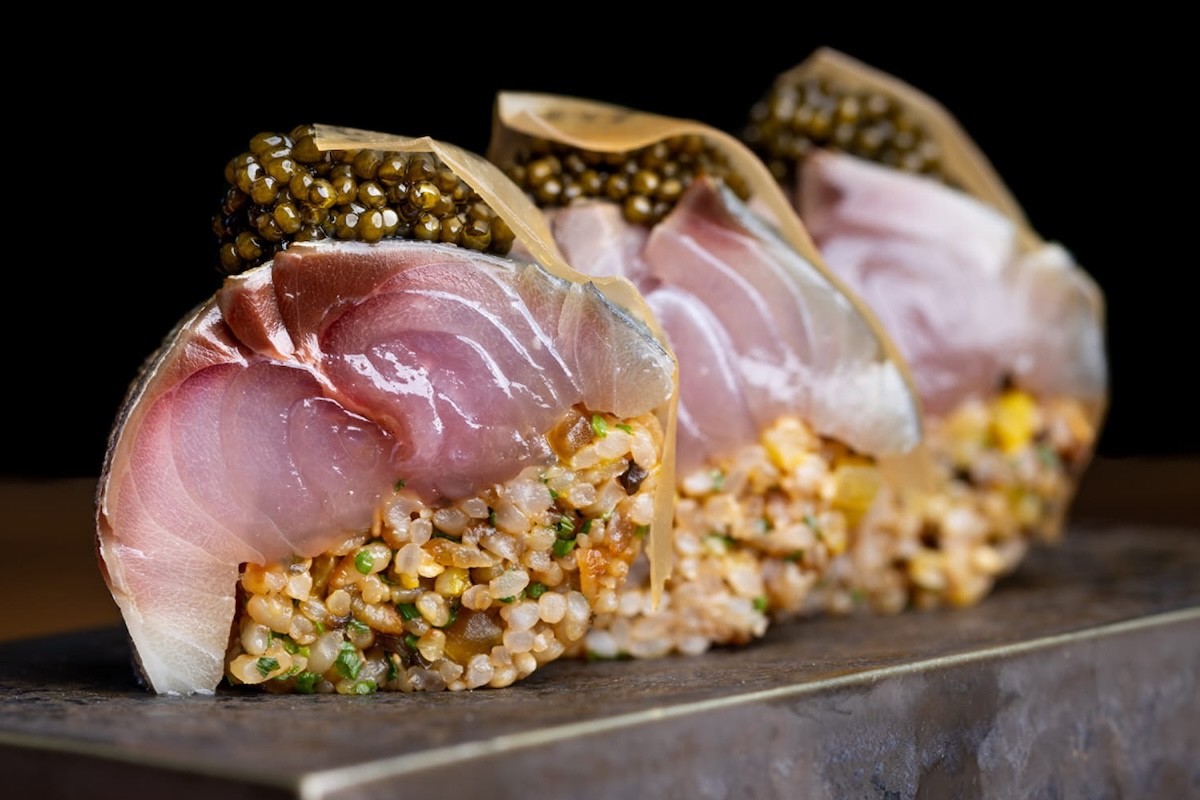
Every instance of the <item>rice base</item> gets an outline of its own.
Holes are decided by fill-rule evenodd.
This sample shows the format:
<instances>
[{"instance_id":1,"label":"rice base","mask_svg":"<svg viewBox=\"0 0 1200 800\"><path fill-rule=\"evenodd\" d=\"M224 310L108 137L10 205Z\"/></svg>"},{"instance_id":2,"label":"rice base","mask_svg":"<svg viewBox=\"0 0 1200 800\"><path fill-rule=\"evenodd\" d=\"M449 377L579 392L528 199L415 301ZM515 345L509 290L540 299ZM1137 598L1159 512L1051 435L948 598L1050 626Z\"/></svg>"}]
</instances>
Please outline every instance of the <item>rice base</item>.
<instances>
[{"instance_id":1,"label":"rice base","mask_svg":"<svg viewBox=\"0 0 1200 800\"><path fill-rule=\"evenodd\" d=\"M347 532L344 541L318 557L266 565L244 564L238 588L239 605L226 657L225 679L232 685L255 685L272 692L367 694L377 691L452 691L509 685L574 648L585 636L594 614L616 612L619 590L640 551L653 516L663 448L663 429L653 413L624 420L576 407L546 436L558 463L527 468L510 481L447 504L432 506L401 486L380 507L370 530Z\"/></svg>"},{"instance_id":2,"label":"rice base","mask_svg":"<svg viewBox=\"0 0 1200 800\"><path fill-rule=\"evenodd\" d=\"M927 421L926 442L935 464L935 492L921 494L896 490L884 480L878 464L835 440L818 435L797 418L782 418L734 457L680 478L673 533L674 567L658 610L652 606L644 560L638 560L613 613L600 614L574 655L596 658L652 658L674 653L697 654L719 645L744 645L763 635L773 621L819 614L897 613L905 609L973 605L985 597L999 578L1013 570L1034 542L1056 540L1077 480L1091 452L1096 432L1082 403L1069 398L1037 399L1022 390L1007 390L988 400L970 400L943 417Z\"/></svg>"}]
</instances>

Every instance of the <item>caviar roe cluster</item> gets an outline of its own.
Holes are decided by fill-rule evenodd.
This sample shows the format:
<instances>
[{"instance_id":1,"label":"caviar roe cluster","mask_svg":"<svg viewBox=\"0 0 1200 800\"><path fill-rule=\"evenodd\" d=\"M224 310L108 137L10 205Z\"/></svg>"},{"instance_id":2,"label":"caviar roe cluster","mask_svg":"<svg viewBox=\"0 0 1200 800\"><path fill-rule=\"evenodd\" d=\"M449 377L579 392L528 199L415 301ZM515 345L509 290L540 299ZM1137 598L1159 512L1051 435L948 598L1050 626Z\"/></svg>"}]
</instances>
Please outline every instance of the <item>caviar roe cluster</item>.
<instances>
[{"instance_id":1,"label":"caviar roe cluster","mask_svg":"<svg viewBox=\"0 0 1200 800\"><path fill-rule=\"evenodd\" d=\"M731 167L721 152L707 144L700 135L680 135L631 151L609 152L592 151L543 139L532 139L508 168L508 176L529 194L541 208L564 207L579 199L598 198L620 204L627 221L651 226L663 219L698 176L705 175L721 181L744 201L749 197L749 189L745 182Z\"/></svg>"},{"instance_id":2,"label":"caviar roe cluster","mask_svg":"<svg viewBox=\"0 0 1200 800\"><path fill-rule=\"evenodd\" d=\"M793 184L797 167L808 153L820 149L833 149L909 172L926 175L944 181L939 147L930 134L894 99L875 91L851 91L828 80L809 77L802 80L782 81L770 89L766 96L752 107L749 120L743 132L743 139L762 159L777 179L789 186Z\"/></svg>"},{"instance_id":3,"label":"caviar roe cluster","mask_svg":"<svg viewBox=\"0 0 1200 800\"><path fill-rule=\"evenodd\" d=\"M219 213L212 222L219 241L219 269L233 275L266 262L294 241L333 239L372 242L389 237L454 244L474 250L505 256L515 241L511 230L472 189L432 153L403 153L367 149L319 150L312 125L295 127L289 134L262 132L250 139L249 149L231 160L224 170L229 187Z\"/></svg>"}]
</instances>

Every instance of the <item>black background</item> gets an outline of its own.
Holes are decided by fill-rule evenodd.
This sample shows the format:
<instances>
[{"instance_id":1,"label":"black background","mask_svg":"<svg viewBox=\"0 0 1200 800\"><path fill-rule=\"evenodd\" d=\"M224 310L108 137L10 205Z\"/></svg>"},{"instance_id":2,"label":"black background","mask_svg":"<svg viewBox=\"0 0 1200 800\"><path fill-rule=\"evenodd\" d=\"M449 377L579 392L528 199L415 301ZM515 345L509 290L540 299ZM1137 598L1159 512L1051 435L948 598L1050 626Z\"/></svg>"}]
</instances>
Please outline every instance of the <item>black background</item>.
<instances>
[{"instance_id":1,"label":"black background","mask_svg":"<svg viewBox=\"0 0 1200 800\"><path fill-rule=\"evenodd\" d=\"M857 13L725 18L697 10L654 17L646 8L569 11L566 7L507 16L500 9L451 17L418 11L360 14L349 8L320 19L240 12L199 19L73 19L69 33L37 33L38 46L12 82L7 206L10 223L3 337L5 435L0 474L40 477L98 475L109 427L135 371L175 321L219 286L210 221L224 191L223 167L257 132L319 122L441 138L482 153L488 144L494 92L504 89L572 94L700 121L736 133L772 78L821 46L832 46L912 83L947 106L987 154L1043 237L1064 243L1107 293L1112 402L1098 451L1107 456L1200 454L1195 368L1195 125L1186 120L1194 92L1179 76L1190 74L1170 20L1053 24L1033 13L966 22L922 19L898 10L892 19Z\"/></svg>"}]
</instances>

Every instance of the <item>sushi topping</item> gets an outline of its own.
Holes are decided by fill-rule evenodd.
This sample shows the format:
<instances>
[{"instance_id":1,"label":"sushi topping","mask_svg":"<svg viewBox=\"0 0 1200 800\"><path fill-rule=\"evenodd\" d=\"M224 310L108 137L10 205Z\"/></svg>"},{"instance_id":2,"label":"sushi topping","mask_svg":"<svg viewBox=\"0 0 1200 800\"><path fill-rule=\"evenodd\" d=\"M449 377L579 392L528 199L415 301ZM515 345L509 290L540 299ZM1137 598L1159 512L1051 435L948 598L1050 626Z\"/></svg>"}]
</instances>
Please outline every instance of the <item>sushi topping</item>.
<instances>
[{"instance_id":1,"label":"sushi topping","mask_svg":"<svg viewBox=\"0 0 1200 800\"><path fill-rule=\"evenodd\" d=\"M226 274L239 273L266 262L293 242L332 239L372 242L389 237L448 243L501 256L510 252L515 235L474 190L432 153L401 153L368 149L318 150L314 127L299 126L287 134L264 132L251 138L248 150L229 161L224 176L230 187L212 224L219 241L219 269Z\"/></svg>"},{"instance_id":2,"label":"sushi topping","mask_svg":"<svg viewBox=\"0 0 1200 800\"><path fill-rule=\"evenodd\" d=\"M591 151L543 139L531 139L528 148L518 155L508 174L541 207L562 207L580 199L597 198L620 204L626 220L651 226L664 218L698 176L704 175L723 182L743 200L748 199L750 192L746 183L732 168L723 154L698 135L683 135L669 138L643 148L620 152Z\"/></svg>"},{"instance_id":3,"label":"sushi topping","mask_svg":"<svg viewBox=\"0 0 1200 800\"><path fill-rule=\"evenodd\" d=\"M794 182L796 168L807 154L817 149L832 149L913 173L923 174L944 181L939 147L926 129L895 100L878 91L854 91L825 78L807 77L801 80L780 81L753 108L742 138L758 153L778 180L789 186Z\"/></svg>"}]
</instances>

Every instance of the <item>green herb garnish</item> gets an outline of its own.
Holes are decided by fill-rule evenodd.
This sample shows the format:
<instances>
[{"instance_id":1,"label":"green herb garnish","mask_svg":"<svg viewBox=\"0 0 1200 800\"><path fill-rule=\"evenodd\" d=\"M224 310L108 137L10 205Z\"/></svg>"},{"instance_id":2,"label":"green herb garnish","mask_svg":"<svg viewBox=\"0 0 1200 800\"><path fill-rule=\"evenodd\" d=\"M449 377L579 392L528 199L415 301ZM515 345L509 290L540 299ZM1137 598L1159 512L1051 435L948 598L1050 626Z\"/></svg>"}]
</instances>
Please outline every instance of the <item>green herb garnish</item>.
<instances>
[{"instance_id":1,"label":"green herb garnish","mask_svg":"<svg viewBox=\"0 0 1200 800\"><path fill-rule=\"evenodd\" d=\"M256 664L256 668L260 675L265 678L272 672L278 669L280 665L277 659L270 657L260 657Z\"/></svg>"},{"instance_id":2,"label":"green herb garnish","mask_svg":"<svg viewBox=\"0 0 1200 800\"><path fill-rule=\"evenodd\" d=\"M755 610L761 613L766 611L769 605L769 601L766 595L754 597L753 606Z\"/></svg>"},{"instance_id":3,"label":"green herb garnish","mask_svg":"<svg viewBox=\"0 0 1200 800\"><path fill-rule=\"evenodd\" d=\"M539 582L535 582L528 585L526 590L528 598L537 599L548 590L547 586Z\"/></svg>"},{"instance_id":4,"label":"green herb garnish","mask_svg":"<svg viewBox=\"0 0 1200 800\"><path fill-rule=\"evenodd\" d=\"M1061 466L1061 461L1056 451L1050 446L1043 442L1039 442L1036 446L1035 450L1038 460L1045 466L1052 469L1057 469Z\"/></svg>"},{"instance_id":5,"label":"green herb garnish","mask_svg":"<svg viewBox=\"0 0 1200 800\"><path fill-rule=\"evenodd\" d=\"M348 679L356 679L362 666L362 660L358 653L356 648L351 643L342 643L339 654L335 660L334 665L339 674Z\"/></svg>"},{"instance_id":6,"label":"green herb garnish","mask_svg":"<svg viewBox=\"0 0 1200 800\"><path fill-rule=\"evenodd\" d=\"M591 418L591 425L596 437L605 438L608 433L608 423L603 417L598 414L593 414Z\"/></svg>"},{"instance_id":7,"label":"green herb garnish","mask_svg":"<svg viewBox=\"0 0 1200 800\"><path fill-rule=\"evenodd\" d=\"M356 619L351 619L347 622L345 627L354 633L360 635L367 634L370 630L368 625Z\"/></svg>"},{"instance_id":8,"label":"green herb garnish","mask_svg":"<svg viewBox=\"0 0 1200 800\"><path fill-rule=\"evenodd\" d=\"M274 680L280 681L284 681L298 674L301 670L300 665L294 665L288 670L275 678Z\"/></svg>"},{"instance_id":9,"label":"green herb garnish","mask_svg":"<svg viewBox=\"0 0 1200 800\"><path fill-rule=\"evenodd\" d=\"M559 538L571 538L575 533L575 529L574 520L567 516L562 516L556 525L556 530Z\"/></svg>"},{"instance_id":10,"label":"green herb garnish","mask_svg":"<svg viewBox=\"0 0 1200 800\"><path fill-rule=\"evenodd\" d=\"M434 626L434 627L442 629L448 628L456 622L457 616L461 601L457 599L450 607L448 620L445 624Z\"/></svg>"},{"instance_id":11,"label":"green herb garnish","mask_svg":"<svg viewBox=\"0 0 1200 800\"><path fill-rule=\"evenodd\" d=\"M722 471L718 470L712 470L710 473L712 487L714 491L720 491L723 487L725 477Z\"/></svg>"},{"instance_id":12,"label":"green herb garnish","mask_svg":"<svg viewBox=\"0 0 1200 800\"><path fill-rule=\"evenodd\" d=\"M368 679L355 683L352 689L352 693L358 695L363 695L372 694L377 692L377 686L374 680Z\"/></svg>"},{"instance_id":13,"label":"green herb garnish","mask_svg":"<svg viewBox=\"0 0 1200 800\"><path fill-rule=\"evenodd\" d=\"M648 534L650 529L650 525L640 525L635 528L635 535L640 538L645 538Z\"/></svg>"},{"instance_id":14,"label":"green herb garnish","mask_svg":"<svg viewBox=\"0 0 1200 800\"><path fill-rule=\"evenodd\" d=\"M405 488L406 484L405 479L401 478L397 479L394 485L394 491L399 491Z\"/></svg>"},{"instance_id":15,"label":"green herb garnish","mask_svg":"<svg viewBox=\"0 0 1200 800\"><path fill-rule=\"evenodd\" d=\"M572 539L557 539L553 546L554 555L558 557L564 557L572 551L576 545L576 541L573 537Z\"/></svg>"},{"instance_id":16,"label":"green herb garnish","mask_svg":"<svg viewBox=\"0 0 1200 800\"><path fill-rule=\"evenodd\" d=\"M629 434L633 434L632 428L628 424L622 423L616 423L615 427Z\"/></svg>"},{"instance_id":17,"label":"green herb garnish","mask_svg":"<svg viewBox=\"0 0 1200 800\"><path fill-rule=\"evenodd\" d=\"M735 544L735 539L731 536L717 531L713 531L705 535L707 539L715 544L719 544L726 549L733 547Z\"/></svg>"},{"instance_id":18,"label":"green herb garnish","mask_svg":"<svg viewBox=\"0 0 1200 800\"><path fill-rule=\"evenodd\" d=\"M314 672L307 671L299 673L296 677L296 689L299 693L310 694L314 692L316 684L321 680L321 676Z\"/></svg>"},{"instance_id":19,"label":"green herb garnish","mask_svg":"<svg viewBox=\"0 0 1200 800\"><path fill-rule=\"evenodd\" d=\"M421 615L415 604L409 603L403 603L396 606L397 610L404 620L412 620Z\"/></svg>"},{"instance_id":20,"label":"green herb garnish","mask_svg":"<svg viewBox=\"0 0 1200 800\"><path fill-rule=\"evenodd\" d=\"M809 514L804 517L805 523L815 534L819 540L824 540L824 533L822 528L816 518L813 515Z\"/></svg>"}]
</instances>

